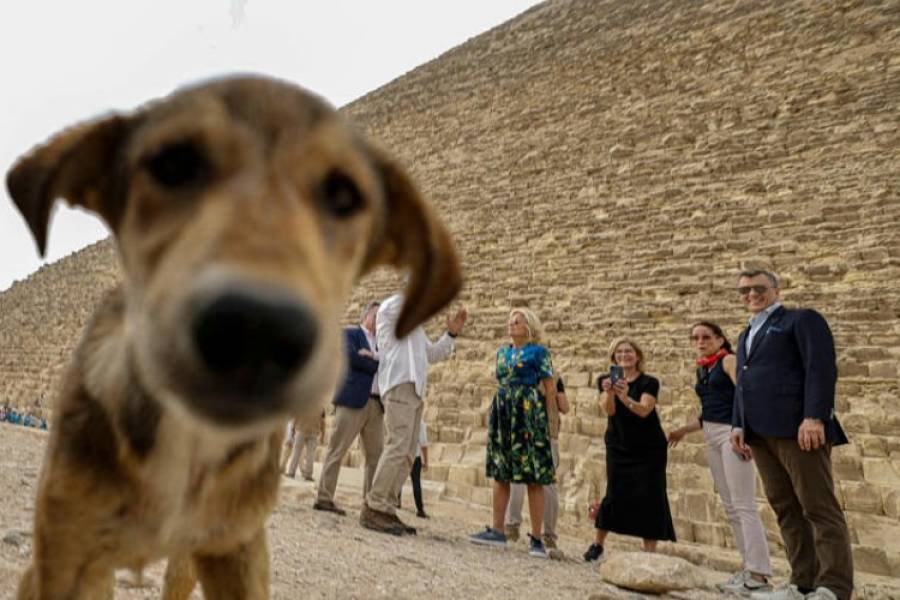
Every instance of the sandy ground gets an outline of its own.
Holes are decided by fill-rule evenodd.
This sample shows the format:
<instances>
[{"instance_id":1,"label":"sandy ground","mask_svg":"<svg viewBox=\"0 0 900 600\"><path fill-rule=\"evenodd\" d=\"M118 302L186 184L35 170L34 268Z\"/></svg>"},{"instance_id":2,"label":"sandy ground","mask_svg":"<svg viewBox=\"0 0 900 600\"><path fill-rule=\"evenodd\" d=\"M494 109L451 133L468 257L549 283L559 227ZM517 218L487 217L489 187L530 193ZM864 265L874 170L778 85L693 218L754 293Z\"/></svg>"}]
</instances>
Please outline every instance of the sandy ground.
<instances>
[{"instance_id":1,"label":"sandy ground","mask_svg":"<svg viewBox=\"0 0 900 600\"><path fill-rule=\"evenodd\" d=\"M525 593L530 597L575 598L640 598L644 596L603 583L595 565L587 565L579 559L591 536L591 531L580 532L580 537L561 535L560 546L565 556L561 561L530 558L523 540L504 550L472 546L465 537L489 521L488 510L426 497L427 509L433 518L423 521L404 509L400 518L419 528L419 536L398 538L365 530L357 524L361 475L358 469L342 469L337 501L349 511L345 518L312 510L314 483L285 479L281 499L268 524L272 563L272 593L274 598L348 599L353 598L475 598L520 599ZM18 575L27 562L31 548L32 505L46 434L4 424L0 425L0 511L0 599L13 598ZM732 552L679 544L666 549L701 564L709 585L724 578L736 559ZM158 598L164 565L156 564L145 572L145 587L129 586L124 572L118 578L116 598ZM900 598L900 585L886 588L891 582L870 582L862 598ZM669 598L709 599L722 597L708 588L673 594ZM611 542L609 550L637 548L628 540ZM413 504L409 488L404 491L404 503Z\"/></svg>"}]
</instances>

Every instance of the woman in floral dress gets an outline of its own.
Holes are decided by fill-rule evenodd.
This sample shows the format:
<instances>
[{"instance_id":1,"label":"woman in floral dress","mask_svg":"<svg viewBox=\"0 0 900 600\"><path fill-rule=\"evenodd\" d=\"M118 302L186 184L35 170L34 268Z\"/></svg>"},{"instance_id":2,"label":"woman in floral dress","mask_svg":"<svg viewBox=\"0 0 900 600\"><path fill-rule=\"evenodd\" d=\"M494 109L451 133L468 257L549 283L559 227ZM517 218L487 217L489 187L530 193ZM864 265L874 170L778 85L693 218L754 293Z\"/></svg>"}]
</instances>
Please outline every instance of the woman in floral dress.
<instances>
[{"instance_id":1,"label":"woman in floral dress","mask_svg":"<svg viewBox=\"0 0 900 600\"><path fill-rule=\"evenodd\" d=\"M555 480L549 431L548 404L555 402L556 390L549 351L538 343L542 334L540 321L533 311L523 308L511 310L507 326L511 344L500 348L497 353L496 372L498 387L491 406L488 429L486 476L493 479L493 527L488 527L482 532L469 536L472 542L485 545L506 546L506 538L503 532L505 514L510 494L510 483L522 483L527 485L531 526L531 541L529 553L533 556L548 557L541 540L543 508L543 485L552 484Z\"/></svg>"}]
</instances>

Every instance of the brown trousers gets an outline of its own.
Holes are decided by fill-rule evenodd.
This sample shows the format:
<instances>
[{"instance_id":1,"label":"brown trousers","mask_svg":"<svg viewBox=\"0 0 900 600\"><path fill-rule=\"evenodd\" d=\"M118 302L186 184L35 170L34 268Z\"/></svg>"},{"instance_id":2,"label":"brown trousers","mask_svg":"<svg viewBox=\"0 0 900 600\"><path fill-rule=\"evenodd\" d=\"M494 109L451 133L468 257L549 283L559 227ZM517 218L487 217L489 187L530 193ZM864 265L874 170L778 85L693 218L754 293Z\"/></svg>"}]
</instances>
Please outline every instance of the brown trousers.
<instances>
[{"instance_id":1,"label":"brown trousers","mask_svg":"<svg viewBox=\"0 0 900 600\"><path fill-rule=\"evenodd\" d=\"M383 444L383 417L381 405L376 399L370 398L363 408L356 409L343 406L336 406L330 441L319 479L317 497L317 502L333 502L342 461L358 435L365 459L365 468L362 494L364 499L370 490L376 467L382 452Z\"/></svg>"},{"instance_id":2,"label":"brown trousers","mask_svg":"<svg viewBox=\"0 0 900 600\"><path fill-rule=\"evenodd\" d=\"M826 587L841 600L849 600L853 589L853 565L850 537L845 518L835 495L830 456L831 445L812 451L802 451L796 439L754 437L749 440L768 500L776 514L791 567L791 583L804 588Z\"/></svg>"}]
</instances>

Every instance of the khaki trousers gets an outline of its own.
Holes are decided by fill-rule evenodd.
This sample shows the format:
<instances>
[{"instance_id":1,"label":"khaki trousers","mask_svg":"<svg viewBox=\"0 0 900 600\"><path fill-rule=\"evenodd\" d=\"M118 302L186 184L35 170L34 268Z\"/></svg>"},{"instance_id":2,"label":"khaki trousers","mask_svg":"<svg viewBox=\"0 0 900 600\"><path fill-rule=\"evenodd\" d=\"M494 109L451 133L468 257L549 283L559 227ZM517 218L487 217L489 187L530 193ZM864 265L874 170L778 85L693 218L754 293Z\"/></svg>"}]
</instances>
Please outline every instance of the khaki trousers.
<instances>
[{"instance_id":1,"label":"khaki trousers","mask_svg":"<svg viewBox=\"0 0 900 600\"><path fill-rule=\"evenodd\" d=\"M543 528L543 535L556 538L556 525L558 520L559 508L557 484L542 486L544 495ZM519 526L522 522L522 508L528 485L522 484L510 484L510 495L507 507L505 523L509 525ZM559 467L559 444L558 439L550 439L554 470Z\"/></svg>"},{"instance_id":2,"label":"khaki trousers","mask_svg":"<svg viewBox=\"0 0 900 600\"><path fill-rule=\"evenodd\" d=\"M704 421L703 428L706 444L706 455L713 479L732 529L735 545L743 558L743 567L755 573L768 576L772 575L768 545L765 532L756 503L756 474L753 461L742 460L733 450L730 441L731 425Z\"/></svg>"},{"instance_id":3,"label":"khaki trousers","mask_svg":"<svg viewBox=\"0 0 900 600\"><path fill-rule=\"evenodd\" d=\"M849 600L853 589L853 565L850 537L844 515L835 496L830 456L831 445L809 452L801 450L796 439L754 437L749 440L768 500L776 514L791 568L791 583L804 588L826 587L841 600Z\"/></svg>"},{"instance_id":4,"label":"khaki trousers","mask_svg":"<svg viewBox=\"0 0 900 600\"><path fill-rule=\"evenodd\" d=\"M423 401L416 395L413 383L404 383L393 388L382 396L385 409L384 421L385 427L385 444L375 472L373 483L367 497L368 507L373 510L391 514L396 514L396 503L404 481L408 477L414 460L423 410Z\"/></svg>"},{"instance_id":5,"label":"khaki trousers","mask_svg":"<svg viewBox=\"0 0 900 600\"><path fill-rule=\"evenodd\" d=\"M383 446L383 417L381 405L376 399L370 398L364 407L357 409L336 405L332 431L326 456L324 460L317 491L317 501L333 502L341 464L345 455L355 440L359 436L364 456L365 466L363 489L363 499L368 494Z\"/></svg>"}]
</instances>

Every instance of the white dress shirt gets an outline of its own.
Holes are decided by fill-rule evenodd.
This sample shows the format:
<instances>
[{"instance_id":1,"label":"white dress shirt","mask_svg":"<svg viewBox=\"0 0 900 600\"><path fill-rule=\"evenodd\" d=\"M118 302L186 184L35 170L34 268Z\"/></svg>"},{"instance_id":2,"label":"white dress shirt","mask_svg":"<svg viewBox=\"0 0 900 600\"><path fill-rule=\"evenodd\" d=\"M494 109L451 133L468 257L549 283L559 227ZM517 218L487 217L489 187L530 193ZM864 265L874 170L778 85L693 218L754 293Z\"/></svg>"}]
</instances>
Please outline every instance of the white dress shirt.
<instances>
[{"instance_id":1,"label":"white dress shirt","mask_svg":"<svg viewBox=\"0 0 900 600\"><path fill-rule=\"evenodd\" d=\"M378 383L381 393L385 394L395 387L404 383L413 383L418 398L424 398L427 385L427 365L448 358L454 347L453 338L445 332L437 342L432 343L428 338L423 327L419 326L403 339L396 339L395 328L402 308L403 298L401 294L395 294L383 302L379 307L376 318L376 333L379 358Z\"/></svg>"},{"instance_id":2,"label":"white dress shirt","mask_svg":"<svg viewBox=\"0 0 900 600\"><path fill-rule=\"evenodd\" d=\"M416 450L416 457L419 458L421 457L421 452L422 448L427 448L428 446L427 426L423 418L420 424L419 435Z\"/></svg>"},{"instance_id":3,"label":"white dress shirt","mask_svg":"<svg viewBox=\"0 0 900 600\"><path fill-rule=\"evenodd\" d=\"M780 302L775 302L767 308L752 316L749 321L750 329L745 340L745 353L749 356L753 339L768 319L770 315L782 305Z\"/></svg>"}]
</instances>

